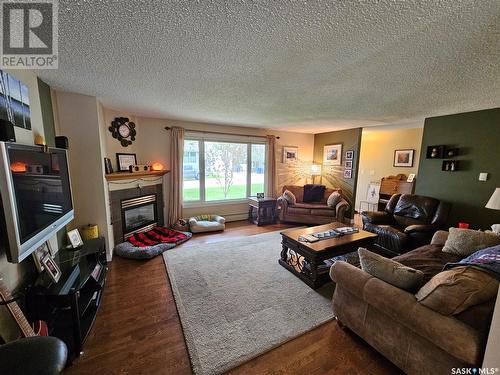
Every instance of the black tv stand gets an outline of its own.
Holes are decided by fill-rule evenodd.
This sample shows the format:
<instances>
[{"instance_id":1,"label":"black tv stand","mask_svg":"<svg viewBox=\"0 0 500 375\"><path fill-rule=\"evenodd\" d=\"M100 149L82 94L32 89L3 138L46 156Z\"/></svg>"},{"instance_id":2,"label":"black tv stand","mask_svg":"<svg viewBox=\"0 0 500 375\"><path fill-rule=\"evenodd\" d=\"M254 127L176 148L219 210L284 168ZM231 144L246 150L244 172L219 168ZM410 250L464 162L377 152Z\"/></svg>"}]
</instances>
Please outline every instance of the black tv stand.
<instances>
[{"instance_id":1,"label":"black tv stand","mask_svg":"<svg viewBox=\"0 0 500 375\"><path fill-rule=\"evenodd\" d=\"M55 258L61 270L61 277L55 284L45 272L40 274L30 291L26 302L28 314L31 320L45 320L49 328L49 334L59 338L65 342L68 347L69 359L72 360L82 353L84 343L89 334L95 319L103 294L107 274L105 242L103 238L86 241L80 250L72 250L60 249Z\"/></svg>"}]
</instances>

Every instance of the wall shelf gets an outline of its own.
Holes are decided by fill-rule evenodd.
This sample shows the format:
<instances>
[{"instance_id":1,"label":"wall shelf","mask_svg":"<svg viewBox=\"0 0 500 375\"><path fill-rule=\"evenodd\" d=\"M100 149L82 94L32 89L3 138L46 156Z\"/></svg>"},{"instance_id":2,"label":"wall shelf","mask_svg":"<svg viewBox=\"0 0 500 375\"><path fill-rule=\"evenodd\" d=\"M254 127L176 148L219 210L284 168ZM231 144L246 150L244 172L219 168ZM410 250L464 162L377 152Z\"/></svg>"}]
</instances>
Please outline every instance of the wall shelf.
<instances>
[{"instance_id":1,"label":"wall shelf","mask_svg":"<svg viewBox=\"0 0 500 375\"><path fill-rule=\"evenodd\" d=\"M109 174L105 175L107 181L128 180L140 178L155 177L157 177L165 175L165 174L171 172L168 170L163 170L161 171L156 171L138 172L134 173L130 172L116 172Z\"/></svg>"}]
</instances>

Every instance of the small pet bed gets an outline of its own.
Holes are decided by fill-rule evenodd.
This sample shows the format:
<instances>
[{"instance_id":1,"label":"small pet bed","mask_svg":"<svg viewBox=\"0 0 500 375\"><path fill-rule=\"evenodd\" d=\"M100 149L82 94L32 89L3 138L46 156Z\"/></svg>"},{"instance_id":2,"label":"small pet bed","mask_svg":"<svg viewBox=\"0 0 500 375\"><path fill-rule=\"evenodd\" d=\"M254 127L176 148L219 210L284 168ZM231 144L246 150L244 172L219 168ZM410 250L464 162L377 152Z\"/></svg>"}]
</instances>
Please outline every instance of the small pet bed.
<instances>
[{"instance_id":1,"label":"small pet bed","mask_svg":"<svg viewBox=\"0 0 500 375\"><path fill-rule=\"evenodd\" d=\"M217 215L200 215L202 216L190 217L189 222L191 232L196 233L208 232L215 231L220 231L225 229L225 218L221 216Z\"/></svg>"},{"instance_id":2,"label":"small pet bed","mask_svg":"<svg viewBox=\"0 0 500 375\"><path fill-rule=\"evenodd\" d=\"M136 259L150 259L162 253L167 250L171 249L188 240L192 237L192 233L175 231L162 227L157 227L152 230L147 232L137 234L131 237L126 241L115 246L114 251L117 255L125 258Z\"/></svg>"}]
</instances>

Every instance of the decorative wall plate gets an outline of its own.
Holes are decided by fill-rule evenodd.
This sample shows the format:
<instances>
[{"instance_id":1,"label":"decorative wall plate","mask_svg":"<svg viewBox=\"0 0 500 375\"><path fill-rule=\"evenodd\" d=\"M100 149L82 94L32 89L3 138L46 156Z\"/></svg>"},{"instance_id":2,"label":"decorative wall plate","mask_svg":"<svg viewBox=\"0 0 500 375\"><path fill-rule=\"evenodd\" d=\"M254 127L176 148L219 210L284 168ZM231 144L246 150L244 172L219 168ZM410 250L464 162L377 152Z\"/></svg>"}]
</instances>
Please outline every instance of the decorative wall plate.
<instances>
[{"instance_id":1,"label":"decorative wall plate","mask_svg":"<svg viewBox=\"0 0 500 375\"><path fill-rule=\"evenodd\" d=\"M129 121L129 118L121 117L116 117L114 121L112 121L111 125L108 129L111 133L113 137L119 141L123 147L128 147L126 146L131 145L134 140L135 142L136 130L136 126L134 122Z\"/></svg>"}]
</instances>

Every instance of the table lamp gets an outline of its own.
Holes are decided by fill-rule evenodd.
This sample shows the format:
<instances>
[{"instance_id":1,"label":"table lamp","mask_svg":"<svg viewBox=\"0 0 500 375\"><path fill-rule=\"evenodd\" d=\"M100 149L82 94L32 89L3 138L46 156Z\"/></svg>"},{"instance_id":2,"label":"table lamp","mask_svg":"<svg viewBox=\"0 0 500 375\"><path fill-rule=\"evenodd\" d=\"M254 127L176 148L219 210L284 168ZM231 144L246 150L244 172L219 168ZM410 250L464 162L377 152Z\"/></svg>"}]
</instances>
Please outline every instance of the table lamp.
<instances>
[{"instance_id":1,"label":"table lamp","mask_svg":"<svg viewBox=\"0 0 500 375\"><path fill-rule=\"evenodd\" d=\"M489 209L491 209L500 210L500 188L498 187L497 187L490 198L485 207ZM493 224L491 228L493 229L491 230L497 234L500 234L500 224Z\"/></svg>"},{"instance_id":2,"label":"table lamp","mask_svg":"<svg viewBox=\"0 0 500 375\"><path fill-rule=\"evenodd\" d=\"M312 164L311 169L311 174L313 182L314 182L314 177L317 176L321 176L321 165L319 164Z\"/></svg>"}]
</instances>

